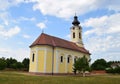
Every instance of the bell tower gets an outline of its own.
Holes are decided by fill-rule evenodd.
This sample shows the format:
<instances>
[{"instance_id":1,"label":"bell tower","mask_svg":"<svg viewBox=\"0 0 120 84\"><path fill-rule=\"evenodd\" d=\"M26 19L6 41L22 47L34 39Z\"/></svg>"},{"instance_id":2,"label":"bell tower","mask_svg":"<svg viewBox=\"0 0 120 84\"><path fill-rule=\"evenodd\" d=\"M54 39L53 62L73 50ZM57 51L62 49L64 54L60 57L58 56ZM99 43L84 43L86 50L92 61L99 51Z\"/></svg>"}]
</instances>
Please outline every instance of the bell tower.
<instances>
[{"instance_id":1,"label":"bell tower","mask_svg":"<svg viewBox=\"0 0 120 84\"><path fill-rule=\"evenodd\" d=\"M70 28L71 30L71 41L75 43L80 47L85 47L83 46L82 37L82 28L79 24L81 23L78 21L78 18L75 14L74 19L72 23L74 25Z\"/></svg>"}]
</instances>

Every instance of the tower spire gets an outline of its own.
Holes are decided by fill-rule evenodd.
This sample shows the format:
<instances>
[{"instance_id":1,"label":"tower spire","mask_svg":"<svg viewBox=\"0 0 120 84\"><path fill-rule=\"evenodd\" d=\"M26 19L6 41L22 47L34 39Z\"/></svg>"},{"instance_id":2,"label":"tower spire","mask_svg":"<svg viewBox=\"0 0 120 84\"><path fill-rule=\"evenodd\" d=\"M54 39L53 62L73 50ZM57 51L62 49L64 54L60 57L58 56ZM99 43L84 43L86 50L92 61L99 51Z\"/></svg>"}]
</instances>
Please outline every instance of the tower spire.
<instances>
[{"instance_id":1,"label":"tower spire","mask_svg":"<svg viewBox=\"0 0 120 84\"><path fill-rule=\"evenodd\" d=\"M74 19L72 23L74 25L79 25L81 23L78 21L78 17L76 16L76 12L74 18Z\"/></svg>"}]
</instances>

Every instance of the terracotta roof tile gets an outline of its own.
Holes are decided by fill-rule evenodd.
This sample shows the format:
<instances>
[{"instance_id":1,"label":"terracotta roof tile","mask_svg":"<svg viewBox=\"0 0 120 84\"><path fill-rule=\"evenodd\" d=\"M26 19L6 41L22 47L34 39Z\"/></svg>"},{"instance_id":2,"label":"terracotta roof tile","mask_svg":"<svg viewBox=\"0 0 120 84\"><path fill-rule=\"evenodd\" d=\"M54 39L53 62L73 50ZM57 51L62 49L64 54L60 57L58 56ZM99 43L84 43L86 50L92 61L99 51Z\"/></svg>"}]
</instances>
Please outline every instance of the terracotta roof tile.
<instances>
[{"instance_id":1,"label":"terracotta roof tile","mask_svg":"<svg viewBox=\"0 0 120 84\"><path fill-rule=\"evenodd\" d=\"M88 54L90 54L89 51L88 51L84 48L83 47L79 47L74 43L60 38L52 36L42 33L32 44L30 47L32 47L36 45L47 45L56 47L60 47L69 49L82 52Z\"/></svg>"}]
</instances>

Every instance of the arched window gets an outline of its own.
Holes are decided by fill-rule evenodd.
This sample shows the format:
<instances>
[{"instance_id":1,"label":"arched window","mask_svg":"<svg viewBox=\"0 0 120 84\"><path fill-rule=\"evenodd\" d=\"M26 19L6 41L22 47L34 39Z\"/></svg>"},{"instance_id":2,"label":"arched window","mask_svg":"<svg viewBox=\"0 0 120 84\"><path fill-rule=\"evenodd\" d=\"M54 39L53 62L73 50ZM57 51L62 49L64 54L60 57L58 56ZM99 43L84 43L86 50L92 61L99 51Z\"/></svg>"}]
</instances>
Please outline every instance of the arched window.
<instances>
[{"instance_id":1,"label":"arched window","mask_svg":"<svg viewBox=\"0 0 120 84\"><path fill-rule=\"evenodd\" d=\"M62 64L63 60L63 56L60 57L60 61Z\"/></svg>"},{"instance_id":2,"label":"arched window","mask_svg":"<svg viewBox=\"0 0 120 84\"><path fill-rule=\"evenodd\" d=\"M75 32L73 32L73 38L75 38Z\"/></svg>"},{"instance_id":3,"label":"arched window","mask_svg":"<svg viewBox=\"0 0 120 84\"><path fill-rule=\"evenodd\" d=\"M32 62L34 62L35 54L33 52L32 58Z\"/></svg>"},{"instance_id":4,"label":"arched window","mask_svg":"<svg viewBox=\"0 0 120 84\"><path fill-rule=\"evenodd\" d=\"M70 61L72 58L71 54L70 56L69 54L67 58L67 63L70 63Z\"/></svg>"},{"instance_id":5,"label":"arched window","mask_svg":"<svg viewBox=\"0 0 120 84\"><path fill-rule=\"evenodd\" d=\"M67 62L70 63L70 57L68 55Z\"/></svg>"},{"instance_id":6,"label":"arched window","mask_svg":"<svg viewBox=\"0 0 120 84\"><path fill-rule=\"evenodd\" d=\"M79 33L79 37L81 40L81 33Z\"/></svg>"}]
</instances>

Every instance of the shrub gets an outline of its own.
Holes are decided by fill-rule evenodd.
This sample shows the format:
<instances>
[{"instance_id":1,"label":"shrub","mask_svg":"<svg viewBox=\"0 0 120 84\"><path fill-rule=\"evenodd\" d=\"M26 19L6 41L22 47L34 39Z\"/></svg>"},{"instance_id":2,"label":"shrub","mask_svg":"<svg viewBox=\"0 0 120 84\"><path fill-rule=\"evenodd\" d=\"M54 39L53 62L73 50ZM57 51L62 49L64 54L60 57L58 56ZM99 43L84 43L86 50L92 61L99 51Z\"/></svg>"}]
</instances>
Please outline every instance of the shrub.
<instances>
[{"instance_id":1,"label":"shrub","mask_svg":"<svg viewBox=\"0 0 120 84\"><path fill-rule=\"evenodd\" d=\"M99 59L95 61L91 66L92 70L105 70L106 66L107 68L107 64L106 60L102 59Z\"/></svg>"},{"instance_id":2,"label":"shrub","mask_svg":"<svg viewBox=\"0 0 120 84\"><path fill-rule=\"evenodd\" d=\"M106 70L107 73L111 73L115 74L116 73L120 74L120 67L115 67L117 68L110 68Z\"/></svg>"},{"instance_id":3,"label":"shrub","mask_svg":"<svg viewBox=\"0 0 120 84\"><path fill-rule=\"evenodd\" d=\"M7 66L7 64L5 60L1 58L0 59L0 70L4 70Z\"/></svg>"},{"instance_id":4,"label":"shrub","mask_svg":"<svg viewBox=\"0 0 120 84\"><path fill-rule=\"evenodd\" d=\"M28 71L29 69L29 58L25 58L22 62L22 63L24 66L25 71Z\"/></svg>"},{"instance_id":5,"label":"shrub","mask_svg":"<svg viewBox=\"0 0 120 84\"><path fill-rule=\"evenodd\" d=\"M24 66L21 62L17 62L13 64L10 66L14 69L19 69L19 70L23 68Z\"/></svg>"}]
</instances>

